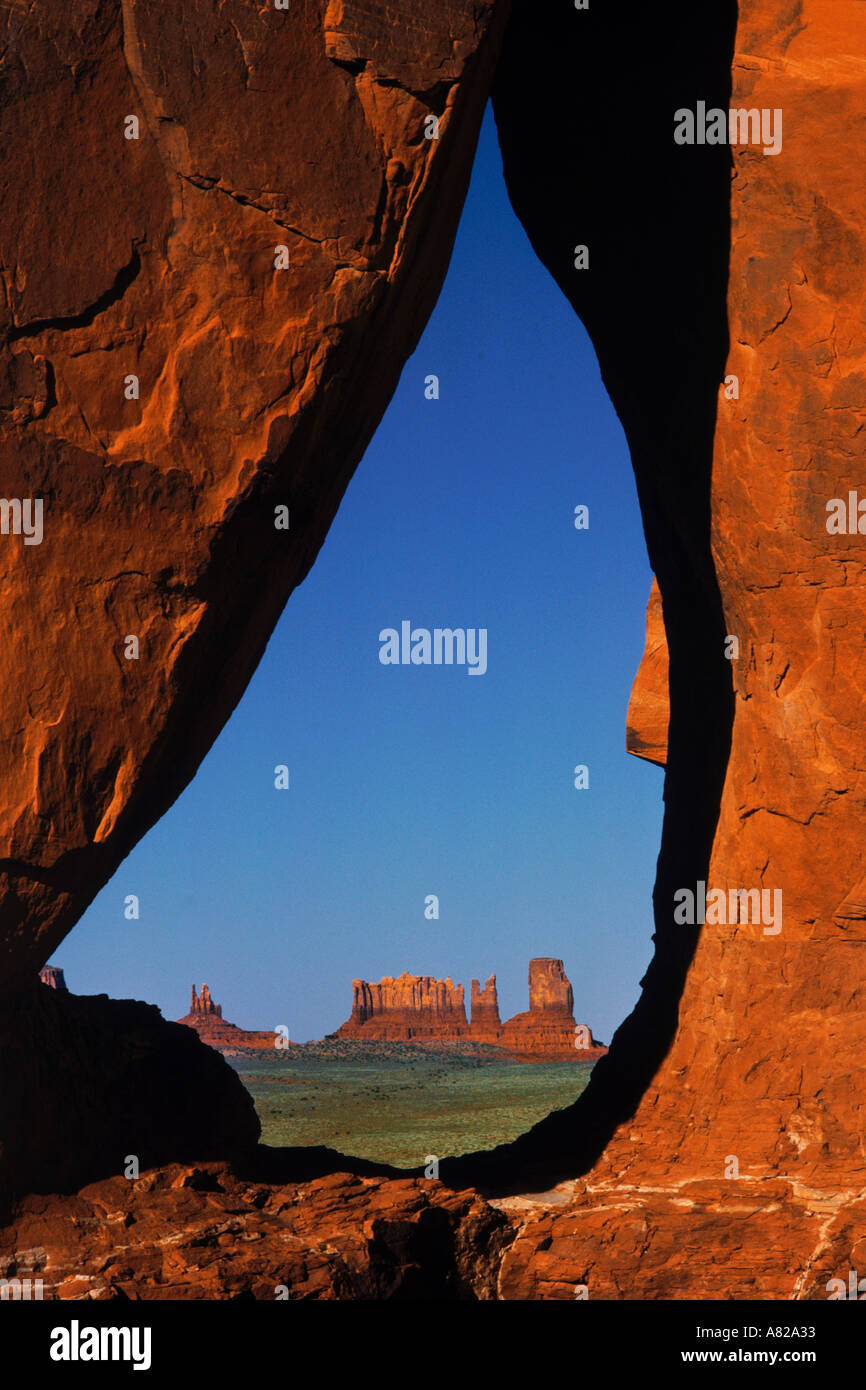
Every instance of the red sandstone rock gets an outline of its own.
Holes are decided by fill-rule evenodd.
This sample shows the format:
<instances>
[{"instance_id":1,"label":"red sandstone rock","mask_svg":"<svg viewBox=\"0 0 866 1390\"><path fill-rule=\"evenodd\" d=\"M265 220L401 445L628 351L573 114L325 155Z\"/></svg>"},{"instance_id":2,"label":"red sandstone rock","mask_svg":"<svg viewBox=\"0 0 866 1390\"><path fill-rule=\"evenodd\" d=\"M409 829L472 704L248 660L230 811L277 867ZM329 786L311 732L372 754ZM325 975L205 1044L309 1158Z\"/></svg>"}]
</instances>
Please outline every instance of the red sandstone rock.
<instances>
[{"instance_id":1,"label":"red sandstone rock","mask_svg":"<svg viewBox=\"0 0 866 1390\"><path fill-rule=\"evenodd\" d=\"M827 1300L832 1279L848 1282L849 1270L866 1268L863 1203L815 1197L782 1180L696 1181L669 1190L623 1185L613 1189L578 1182L548 1194L485 1202L475 1194L416 1178L360 1177L344 1171L300 1182L241 1178L223 1163L204 1163L151 1169L133 1181L117 1176L88 1186L70 1197L32 1196L23 1200L10 1224L0 1231L0 1278L41 1279L45 1300L277 1299L340 1300L399 1298L574 1301L583 1285L588 1300L768 1299Z\"/></svg>"},{"instance_id":2,"label":"red sandstone rock","mask_svg":"<svg viewBox=\"0 0 866 1390\"><path fill-rule=\"evenodd\" d=\"M669 658L662 612L661 595L654 577L647 608L645 648L633 685L628 708L626 730L626 747L629 752L662 766L666 763L669 716L668 673Z\"/></svg>"},{"instance_id":3,"label":"red sandstone rock","mask_svg":"<svg viewBox=\"0 0 866 1390\"><path fill-rule=\"evenodd\" d=\"M548 1194L485 1202L474 1193L415 1178L361 1177L345 1171L297 1182L241 1178L223 1163L204 1163L151 1169L132 1182L120 1176L89 1185L72 1196L32 1196L23 1200L10 1224L0 1231L0 1278L41 1279L45 1300L260 1299L348 1300L402 1297L527 1301L574 1301L583 1285L589 1300L748 1299L827 1300L832 1279L848 1282L849 1270L865 1268L864 1203L805 1193L783 1180L696 1181L668 1190L625 1185L611 1189L578 1181Z\"/></svg>"},{"instance_id":4,"label":"red sandstone rock","mask_svg":"<svg viewBox=\"0 0 866 1390\"><path fill-rule=\"evenodd\" d=\"M528 1011L514 1016L503 1025L502 1046L515 1051L548 1056L557 1055L571 1061L576 1058L572 988L565 974L562 961L549 958L536 958L529 962L529 985L530 1007Z\"/></svg>"},{"instance_id":5,"label":"red sandstone rock","mask_svg":"<svg viewBox=\"0 0 866 1390\"><path fill-rule=\"evenodd\" d=\"M528 1058L569 1060L596 1059L607 1050L595 1042L588 1027L584 1032L589 1045L579 1047L573 1012L573 993L560 960L538 957L529 964L530 1010L505 1022L500 1022L495 975L490 977L482 991L477 980L471 982L471 1024L467 1025L462 986L406 974L373 984L360 980L354 980L352 1017L338 1029L335 1036L400 1041L465 1039L502 1048Z\"/></svg>"},{"instance_id":6,"label":"red sandstone rock","mask_svg":"<svg viewBox=\"0 0 866 1390\"><path fill-rule=\"evenodd\" d=\"M463 986L454 986L450 978L444 981L404 974L397 978L386 977L380 982L353 981L353 1005L351 1018L336 1031L339 1037L361 1037L380 1040L400 1040L468 1037L469 1029L465 1011Z\"/></svg>"},{"instance_id":7,"label":"red sandstone rock","mask_svg":"<svg viewBox=\"0 0 866 1390\"><path fill-rule=\"evenodd\" d=\"M573 1009L573 993L571 985L565 973L562 961L550 958L536 958L529 961L529 986L530 1012L561 1013L571 1016Z\"/></svg>"},{"instance_id":8,"label":"red sandstone rock","mask_svg":"<svg viewBox=\"0 0 866 1390\"><path fill-rule=\"evenodd\" d=\"M0 404L4 497L43 501L43 539L30 546L23 535L0 535L3 660L0 678L0 989L31 978L136 842L184 788L243 692L289 594L306 574L439 293L460 213L506 6L493 0L411 0L399 10L353 3L274 6L192 0L170 10L149 1L37 0L0 9L4 214L0 222Z\"/></svg>"},{"instance_id":9,"label":"red sandstone rock","mask_svg":"<svg viewBox=\"0 0 866 1390\"><path fill-rule=\"evenodd\" d=\"M277 1039L276 1031L244 1030L222 1018L222 1006L213 1003L207 983L202 986L201 996L197 995L193 984L190 1012L177 1022L195 1030L203 1041L219 1050L231 1051L237 1048L274 1049Z\"/></svg>"},{"instance_id":10,"label":"red sandstone rock","mask_svg":"<svg viewBox=\"0 0 866 1390\"><path fill-rule=\"evenodd\" d=\"M489 1300L496 1297L496 1277L502 1250L515 1233L511 1221L470 1192L455 1193L433 1180L359 1177L343 1171L307 1182L277 1183L239 1178L222 1163L148 1170L135 1182L119 1177L90 1185L72 1197L27 1197L13 1223L0 1232L0 1276L42 1278L44 1299L183 1299L340 1300L401 1298Z\"/></svg>"},{"instance_id":11,"label":"red sandstone rock","mask_svg":"<svg viewBox=\"0 0 866 1390\"><path fill-rule=\"evenodd\" d=\"M194 983L191 988L191 1005L189 1011L191 1015L212 1016L222 1019L222 1007L213 1003L207 983L203 983L201 996L197 996Z\"/></svg>"},{"instance_id":12,"label":"red sandstone rock","mask_svg":"<svg viewBox=\"0 0 866 1390\"><path fill-rule=\"evenodd\" d=\"M599 1300L724 1300L762 1299L827 1300L829 1279L847 1275L863 1229L862 1202L852 1209L844 1203L817 1202L785 1181L770 1179L745 1182L697 1181L672 1189L620 1184L612 1188L580 1182L543 1197L513 1198L494 1203L519 1224L517 1237L503 1253L497 1295L504 1300L574 1301L578 1297ZM859 1233L852 1242L852 1224Z\"/></svg>"},{"instance_id":13,"label":"red sandstone rock","mask_svg":"<svg viewBox=\"0 0 866 1390\"><path fill-rule=\"evenodd\" d=\"M62 990L67 990L63 969L56 967L45 966L39 973L39 978L41 982L51 988Z\"/></svg>"},{"instance_id":14,"label":"red sandstone rock","mask_svg":"<svg viewBox=\"0 0 866 1390\"><path fill-rule=\"evenodd\" d=\"M501 1026L495 973L487 980L483 989L475 978L471 982L471 1000L470 1019L473 1032L478 1034L483 1030L500 1030Z\"/></svg>"},{"instance_id":15,"label":"red sandstone rock","mask_svg":"<svg viewBox=\"0 0 866 1390\"><path fill-rule=\"evenodd\" d=\"M726 62L725 8L668 7L605 42L603 6L575 40L543 26L541 62L515 37L496 104L513 190L536 244L584 315L633 451L652 562L664 596L672 689L660 892L711 843L710 882L783 888L786 914L778 937L744 922L704 928L692 960L659 905L656 954L641 1008L620 1035L578 1115L619 1119L619 1128L572 1212L530 1218L501 1271L506 1297L562 1297L574 1280L623 1297L694 1293L814 1296L815 1274L841 1273L865 1231L860 1191L866 1169L859 1112L865 1036L862 731L864 570L860 536L827 533L825 504L862 487L864 201L850 134L866 121L866 15L843 0L740 0L732 99L742 107L783 111L785 140L777 156L735 147L727 323L717 321L713 299L728 270L727 203L702 216L711 150L673 151L673 105L705 96L690 9ZM306 571L439 283L489 70L490 51L470 66L488 10L425 7L424 59L405 28L348 5L281 15L220 12L191 0L183 25L214 24L202 59L172 19L142 4L111 7L38 3L4 11L4 149L43 151L41 160L5 160L8 214L0 228L8 334L0 374L8 494L46 497L46 541L28 551L0 543L7 652L2 702L5 980L30 977L127 850L184 785L243 688L289 589ZM422 100L441 81L451 101L437 150L418 143ZM285 288L263 276L263 259L285 234L295 275ZM640 742L660 753L660 708L644 723L640 688L632 726ZM142 109L145 137L127 148L117 140L116 112ZM576 289L570 250L577 234L591 240L593 272ZM731 759L717 783L729 679L736 688ZM304 82L288 82L280 26L292 23ZM625 75L628 129L617 128L609 74ZM281 501L293 504L289 545L264 520ZM147 388L132 412L115 384L131 369ZM658 1072L633 1116L647 1041ZM275 90L284 100L292 142L272 137ZM149 661L123 664L125 633L141 633ZM746 1178L713 1192L727 1155L737 1156ZM724 634L742 644L723 681L717 670ZM559 93L569 119L550 121L543 97ZM319 1288L339 1287L333 1259L326 1254ZM579 192L579 218L569 216L567 168ZM739 397L721 395L726 369L739 379ZM655 90L677 95L662 112L650 105ZM57 611L75 613L74 627L56 632ZM653 152L633 135L636 110ZM317 156L291 167L298 143Z\"/></svg>"},{"instance_id":16,"label":"red sandstone rock","mask_svg":"<svg viewBox=\"0 0 866 1390\"><path fill-rule=\"evenodd\" d=\"M855 914L864 872L862 825L866 814L866 781L861 774L866 654L862 638L866 580L862 535L828 534L828 502L864 487L860 425L866 366L863 326L866 195L850 164L851 130L866 117L866 12L823 0L805 0L795 21L769 0L745 0L739 7L732 105L783 110L784 146L772 158L749 146L733 147L731 263L727 302L731 346L724 374L739 381L738 399L719 392L712 479L712 552L723 604L725 632L739 638L739 656L729 662L736 698L732 744L706 882L725 890L745 885L783 891L781 932L768 934L760 923L740 922L704 926L685 982L674 1043L634 1118L619 1131L600 1165L605 1178L627 1171L671 1179L717 1178L729 1153L751 1177L781 1175L826 1191L860 1189L866 1177L859 1105L866 1053L866 916Z\"/></svg>"}]
</instances>

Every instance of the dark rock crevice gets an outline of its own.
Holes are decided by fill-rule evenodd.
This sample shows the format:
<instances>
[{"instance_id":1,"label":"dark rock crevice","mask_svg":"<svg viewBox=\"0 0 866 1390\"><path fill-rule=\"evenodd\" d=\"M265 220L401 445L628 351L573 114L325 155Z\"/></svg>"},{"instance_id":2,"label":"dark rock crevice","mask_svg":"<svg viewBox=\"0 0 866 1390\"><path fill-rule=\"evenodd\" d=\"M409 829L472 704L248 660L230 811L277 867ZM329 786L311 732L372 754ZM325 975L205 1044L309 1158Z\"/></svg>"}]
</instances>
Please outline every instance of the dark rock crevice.
<instances>
[{"instance_id":1,"label":"dark rock crevice","mask_svg":"<svg viewBox=\"0 0 866 1390\"><path fill-rule=\"evenodd\" d=\"M141 268L141 259L138 247L133 247L129 261L118 271L107 290L83 310L73 315L48 317L9 327L5 335L7 344L35 336L48 331L68 331L92 325L97 317L120 301L139 275Z\"/></svg>"}]
</instances>

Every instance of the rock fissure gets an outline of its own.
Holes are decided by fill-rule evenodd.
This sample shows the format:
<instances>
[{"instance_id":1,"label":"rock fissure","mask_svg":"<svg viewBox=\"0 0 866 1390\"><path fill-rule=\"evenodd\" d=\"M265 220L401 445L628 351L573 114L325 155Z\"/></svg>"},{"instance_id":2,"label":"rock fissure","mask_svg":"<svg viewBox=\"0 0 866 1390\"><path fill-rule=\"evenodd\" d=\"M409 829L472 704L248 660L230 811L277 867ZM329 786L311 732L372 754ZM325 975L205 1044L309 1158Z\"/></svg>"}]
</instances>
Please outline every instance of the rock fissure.
<instances>
[{"instance_id":1,"label":"rock fissure","mask_svg":"<svg viewBox=\"0 0 866 1390\"><path fill-rule=\"evenodd\" d=\"M6 331L6 342L11 343L52 331L68 332L91 326L99 316L119 302L139 275L141 268L141 258L137 246L126 265L118 271L110 287L84 310L67 317L44 318L20 325L14 324Z\"/></svg>"}]
</instances>

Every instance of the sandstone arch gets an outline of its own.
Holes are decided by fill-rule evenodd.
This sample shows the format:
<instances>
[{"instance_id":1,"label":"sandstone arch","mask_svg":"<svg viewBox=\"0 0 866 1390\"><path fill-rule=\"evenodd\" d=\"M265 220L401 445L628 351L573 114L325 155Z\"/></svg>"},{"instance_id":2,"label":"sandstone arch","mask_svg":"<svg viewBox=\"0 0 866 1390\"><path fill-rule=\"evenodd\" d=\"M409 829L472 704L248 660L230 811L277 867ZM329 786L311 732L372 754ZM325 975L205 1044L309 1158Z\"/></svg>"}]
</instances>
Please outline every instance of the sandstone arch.
<instances>
[{"instance_id":1,"label":"sandstone arch","mask_svg":"<svg viewBox=\"0 0 866 1390\"><path fill-rule=\"evenodd\" d=\"M722 1165L737 1154L754 1216L778 1201L788 1212L789 1259L781 1268L760 1217L741 1236L748 1273L731 1262L721 1275L782 1296L806 1296L863 1228L838 1195L862 1188L862 866L863 579L858 535L830 535L824 504L857 488L863 385L863 195L846 162L850 129L866 115L866 18L833 0L749 0L715 7L711 21L678 0L660 16L634 4L617 30L599 7L538 24L530 3L516 3L497 69L506 5L426 4L399 30L351 3L299 6L287 14L194 0L183 7L188 33L208 38L202 59L153 0L83 0L59 10L43 0L5 10L4 146L45 150L36 168L8 160L0 249L5 294L0 386L7 497L46 499L44 542L27 550L11 535L0 546L6 661L0 673L0 828L0 988L14 999L133 844L181 790L239 697L291 587L305 574L439 289L461 205L480 117L492 79L511 195L540 255L586 322L632 449L650 554L661 588L671 661L666 816L655 896L657 947L642 999L578 1107L501 1153L451 1167L450 1181L471 1178L491 1191L587 1173L578 1219L557 1228L561 1265L544 1260L554 1218L529 1220L505 1257L499 1288L519 1297L559 1297L604 1231L599 1190L641 1211L630 1296L660 1296L684 1203L703 1230L735 1230ZM785 893L785 931L771 942L741 923L701 933L672 929L671 891L705 874L732 886L778 880ZM699 100L785 112L782 150L675 147L663 133L674 108ZM118 644L135 632L151 660L125 665ZM574 281L574 243L591 246L592 274ZM281 503L292 507L290 542L267 521ZM806 1189L836 1203L831 1222L803 1201ZM743 390L722 406L719 383L732 370ZM272 269L275 244L289 246L290 277ZM726 663L723 639L740 636L743 659ZM142 113L139 141L122 133L130 110ZM144 385L138 402L123 399L130 372ZM432 111L440 138L423 134Z\"/></svg>"}]
</instances>

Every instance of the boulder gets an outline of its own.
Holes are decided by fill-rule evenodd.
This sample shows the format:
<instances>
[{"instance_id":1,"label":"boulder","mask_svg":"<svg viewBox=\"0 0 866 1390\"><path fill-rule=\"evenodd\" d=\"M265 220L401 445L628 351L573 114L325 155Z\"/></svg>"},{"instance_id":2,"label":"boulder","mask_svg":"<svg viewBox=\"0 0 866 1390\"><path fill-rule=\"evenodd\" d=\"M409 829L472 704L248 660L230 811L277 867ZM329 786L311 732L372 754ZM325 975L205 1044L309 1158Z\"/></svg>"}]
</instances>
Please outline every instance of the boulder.
<instances>
[{"instance_id":1,"label":"boulder","mask_svg":"<svg viewBox=\"0 0 866 1390\"><path fill-rule=\"evenodd\" d=\"M164 1021L156 1007L136 1001L77 995L37 984L33 989L4 995L0 1024L0 1209L19 1193L74 1192L80 1185L114 1175L123 1175L134 1158L140 1171L175 1161L198 1159L240 1160L254 1151L261 1131L252 1101L234 1070L189 1029Z\"/></svg>"}]
</instances>

